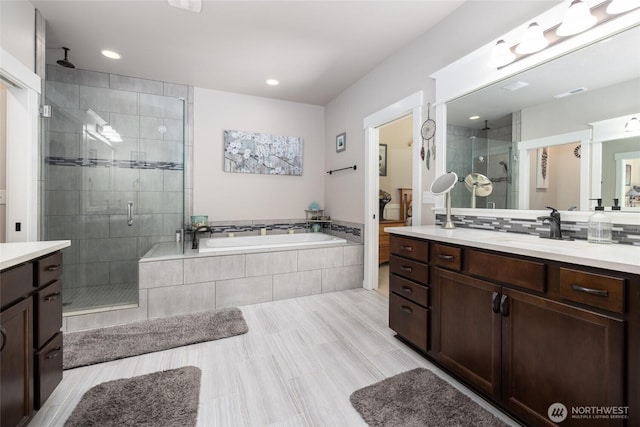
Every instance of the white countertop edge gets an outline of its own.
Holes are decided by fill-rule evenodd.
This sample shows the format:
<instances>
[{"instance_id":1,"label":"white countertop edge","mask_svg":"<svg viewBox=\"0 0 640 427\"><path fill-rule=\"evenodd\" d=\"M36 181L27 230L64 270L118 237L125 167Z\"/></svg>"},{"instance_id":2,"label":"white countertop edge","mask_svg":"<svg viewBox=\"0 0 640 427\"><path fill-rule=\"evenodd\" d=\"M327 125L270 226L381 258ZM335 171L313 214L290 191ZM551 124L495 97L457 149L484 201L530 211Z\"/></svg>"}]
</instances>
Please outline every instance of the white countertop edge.
<instances>
[{"instance_id":1,"label":"white countertop edge","mask_svg":"<svg viewBox=\"0 0 640 427\"><path fill-rule=\"evenodd\" d=\"M5 243L0 244L0 270L3 270L56 251L71 246L71 240L57 240L55 241L25 242Z\"/></svg>"},{"instance_id":2,"label":"white countertop edge","mask_svg":"<svg viewBox=\"0 0 640 427\"><path fill-rule=\"evenodd\" d=\"M537 236L503 232L463 228L447 230L435 225L427 226L397 227L384 228L386 232L406 236L426 239L465 246L491 250L580 265L636 274L640 274L640 246L614 244L606 245L594 244L579 240L573 241L556 241L548 239L541 239ZM519 247L518 243L524 246L534 244L537 248L525 247ZM560 250L572 253L559 253L554 251Z\"/></svg>"}]
</instances>

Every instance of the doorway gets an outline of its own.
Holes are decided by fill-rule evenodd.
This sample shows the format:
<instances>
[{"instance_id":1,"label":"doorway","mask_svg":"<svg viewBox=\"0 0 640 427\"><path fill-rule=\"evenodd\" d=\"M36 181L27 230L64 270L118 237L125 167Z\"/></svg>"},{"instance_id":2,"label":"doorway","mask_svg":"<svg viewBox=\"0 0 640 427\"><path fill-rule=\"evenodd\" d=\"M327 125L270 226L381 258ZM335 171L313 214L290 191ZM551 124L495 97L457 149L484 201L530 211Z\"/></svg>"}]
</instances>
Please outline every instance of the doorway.
<instances>
[{"instance_id":1,"label":"doorway","mask_svg":"<svg viewBox=\"0 0 640 427\"><path fill-rule=\"evenodd\" d=\"M379 271L379 237L380 223L379 217L380 209L379 197L380 191L380 129L384 126L407 116L411 117L412 136L411 157L413 164L419 159L420 144L414 143L420 140L420 129L422 113L423 93L419 91L365 118L363 122L365 133L365 208L364 281L363 288L370 290L378 289ZM421 194L422 168L413 167L411 174L411 186L413 193L417 195ZM421 208L420 203L415 203L412 209L413 217L413 225L419 225L421 221Z\"/></svg>"},{"instance_id":2,"label":"doorway","mask_svg":"<svg viewBox=\"0 0 640 427\"><path fill-rule=\"evenodd\" d=\"M413 116L410 114L379 127L379 211L378 215L379 231L378 262L379 269L377 291L388 297L389 287L388 275L389 261L389 233L384 231L385 227L399 227L407 225L411 220L412 211L411 207L412 195L412 157L413 135L412 128Z\"/></svg>"}]
</instances>

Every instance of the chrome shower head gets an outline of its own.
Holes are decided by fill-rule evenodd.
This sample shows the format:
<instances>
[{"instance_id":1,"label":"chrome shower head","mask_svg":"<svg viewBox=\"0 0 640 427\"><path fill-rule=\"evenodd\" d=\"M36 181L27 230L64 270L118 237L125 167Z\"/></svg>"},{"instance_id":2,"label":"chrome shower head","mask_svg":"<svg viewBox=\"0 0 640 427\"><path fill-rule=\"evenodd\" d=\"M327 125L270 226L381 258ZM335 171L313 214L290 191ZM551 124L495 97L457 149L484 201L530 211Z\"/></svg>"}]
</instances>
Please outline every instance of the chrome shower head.
<instances>
[{"instance_id":1,"label":"chrome shower head","mask_svg":"<svg viewBox=\"0 0 640 427\"><path fill-rule=\"evenodd\" d=\"M75 65L68 60L68 52L70 49L66 47L62 47L62 48L65 52L64 57L64 59L58 60L57 63L58 64L64 67L69 68L75 68Z\"/></svg>"}]
</instances>

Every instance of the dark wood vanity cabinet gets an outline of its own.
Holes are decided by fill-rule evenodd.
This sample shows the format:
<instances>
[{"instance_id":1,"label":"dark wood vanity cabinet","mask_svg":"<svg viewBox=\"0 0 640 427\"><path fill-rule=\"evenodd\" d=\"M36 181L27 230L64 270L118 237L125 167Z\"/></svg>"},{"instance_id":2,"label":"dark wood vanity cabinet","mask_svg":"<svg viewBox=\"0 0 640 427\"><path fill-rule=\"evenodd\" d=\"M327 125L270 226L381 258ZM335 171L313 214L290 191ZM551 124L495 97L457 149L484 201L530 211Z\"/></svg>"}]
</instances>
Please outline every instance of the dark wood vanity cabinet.
<instances>
[{"instance_id":1,"label":"dark wood vanity cabinet","mask_svg":"<svg viewBox=\"0 0 640 427\"><path fill-rule=\"evenodd\" d=\"M0 411L0 426L5 427L22 426L27 424L37 409L41 406L62 379L62 335L60 331L62 324L61 276L62 256L60 252L9 268L0 272Z\"/></svg>"},{"instance_id":2,"label":"dark wood vanity cabinet","mask_svg":"<svg viewBox=\"0 0 640 427\"><path fill-rule=\"evenodd\" d=\"M427 351L429 346L428 330L429 316L429 290L427 285L429 276L428 261L428 243L418 240L393 236L390 243L389 284L390 291L389 298L389 325L402 338L423 351Z\"/></svg>"},{"instance_id":3,"label":"dark wood vanity cabinet","mask_svg":"<svg viewBox=\"0 0 640 427\"><path fill-rule=\"evenodd\" d=\"M640 371L634 362L640 360L640 278L635 275L440 243L425 241L429 245L430 263L429 280L425 286L429 291L428 320L426 334L429 338L428 349L416 346L429 358L529 426L553 426L547 412L550 405L559 401L568 408L605 407L628 408L628 420L617 418L590 420L594 425L603 426L639 425L640 421L636 402L640 402ZM562 426L585 425L585 420L569 415ZM397 321L389 326L403 338L405 325ZM390 298L390 312L397 303Z\"/></svg>"}]
</instances>

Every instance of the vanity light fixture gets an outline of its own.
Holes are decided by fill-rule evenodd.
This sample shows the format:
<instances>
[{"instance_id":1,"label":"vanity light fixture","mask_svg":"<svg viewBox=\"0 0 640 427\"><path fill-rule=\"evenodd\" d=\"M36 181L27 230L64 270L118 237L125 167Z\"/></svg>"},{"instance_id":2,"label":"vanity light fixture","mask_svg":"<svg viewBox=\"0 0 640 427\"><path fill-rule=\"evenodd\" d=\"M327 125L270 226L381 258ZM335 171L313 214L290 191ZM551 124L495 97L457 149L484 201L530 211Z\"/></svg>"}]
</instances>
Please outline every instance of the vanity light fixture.
<instances>
[{"instance_id":1,"label":"vanity light fixture","mask_svg":"<svg viewBox=\"0 0 640 427\"><path fill-rule=\"evenodd\" d=\"M477 120L481 117L478 115L473 115L469 117L469 120Z\"/></svg>"},{"instance_id":2,"label":"vanity light fixture","mask_svg":"<svg viewBox=\"0 0 640 427\"><path fill-rule=\"evenodd\" d=\"M276 86L280 84L280 82L276 79L271 78L266 80L266 84L270 86Z\"/></svg>"},{"instance_id":3,"label":"vanity light fixture","mask_svg":"<svg viewBox=\"0 0 640 427\"><path fill-rule=\"evenodd\" d=\"M543 49L549 45L549 41L545 37L542 29L537 22L533 22L528 27L524 34L521 42L516 46L516 53L521 54L529 54L537 52Z\"/></svg>"},{"instance_id":4,"label":"vanity light fixture","mask_svg":"<svg viewBox=\"0 0 640 427\"><path fill-rule=\"evenodd\" d=\"M640 7L640 0L611 0L610 4L607 7L606 12L609 14L618 14L626 12L634 9Z\"/></svg>"},{"instance_id":5,"label":"vanity light fixture","mask_svg":"<svg viewBox=\"0 0 640 427\"><path fill-rule=\"evenodd\" d=\"M632 117L625 125L625 132L633 132L640 131L640 120L636 117Z\"/></svg>"},{"instance_id":6,"label":"vanity light fixture","mask_svg":"<svg viewBox=\"0 0 640 427\"><path fill-rule=\"evenodd\" d=\"M598 19L592 15L588 6L581 0L573 0L565 14L561 25L557 28L556 33L559 36L568 36L580 33L592 27L597 23Z\"/></svg>"},{"instance_id":7,"label":"vanity light fixture","mask_svg":"<svg viewBox=\"0 0 640 427\"><path fill-rule=\"evenodd\" d=\"M115 59L117 60L122 58L122 56L118 53L114 51L105 49L101 51L101 54L106 57L111 59Z\"/></svg>"},{"instance_id":8,"label":"vanity light fixture","mask_svg":"<svg viewBox=\"0 0 640 427\"><path fill-rule=\"evenodd\" d=\"M543 28L536 22L532 22L523 33L522 40L512 40L508 43L504 39L499 39L493 47L489 61L489 67L501 68L513 62L563 41L568 38L601 24L619 15L632 11L640 7L640 0L600 0L591 8L581 0L565 0L569 5L561 22L554 24L550 22L542 24L546 26Z\"/></svg>"},{"instance_id":9,"label":"vanity light fixture","mask_svg":"<svg viewBox=\"0 0 640 427\"><path fill-rule=\"evenodd\" d=\"M516 59L516 55L511 51L510 47L506 44L505 40L501 39L502 40L498 40L492 51L492 54L488 66L494 68L498 68L507 65L512 62Z\"/></svg>"}]
</instances>

